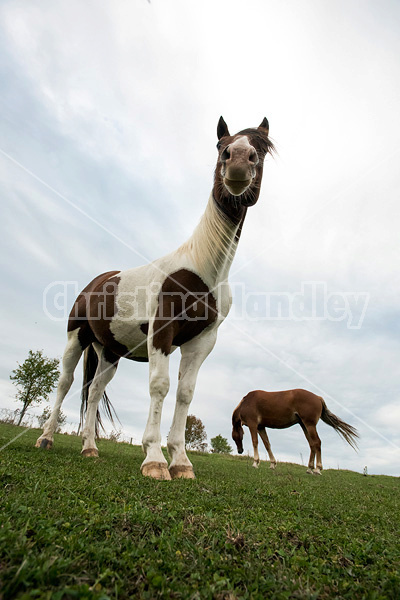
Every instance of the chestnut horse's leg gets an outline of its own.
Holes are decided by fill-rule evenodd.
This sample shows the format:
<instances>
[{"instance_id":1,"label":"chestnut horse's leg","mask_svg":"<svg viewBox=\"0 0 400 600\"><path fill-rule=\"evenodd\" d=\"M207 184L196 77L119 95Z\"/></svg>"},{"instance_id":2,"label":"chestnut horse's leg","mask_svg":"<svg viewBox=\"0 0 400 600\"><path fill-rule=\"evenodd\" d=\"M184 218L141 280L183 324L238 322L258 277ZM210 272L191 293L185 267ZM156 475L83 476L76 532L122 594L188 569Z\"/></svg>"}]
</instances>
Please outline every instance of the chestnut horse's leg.
<instances>
[{"instance_id":1,"label":"chestnut horse's leg","mask_svg":"<svg viewBox=\"0 0 400 600\"><path fill-rule=\"evenodd\" d=\"M167 443L169 454L171 458L171 463L169 469L172 478L194 478L194 474L192 465L186 454L185 447L185 429L188 410L193 396L198 372L203 362L212 350L216 341L216 328L198 338L185 343L181 348L181 360L179 368L179 380L177 392L175 411Z\"/></svg>"},{"instance_id":2,"label":"chestnut horse's leg","mask_svg":"<svg viewBox=\"0 0 400 600\"><path fill-rule=\"evenodd\" d=\"M313 474L314 469L315 457L315 452L313 448L310 440L308 435L306 436L310 447L310 454L307 471L305 471L309 474Z\"/></svg>"},{"instance_id":3,"label":"chestnut horse's leg","mask_svg":"<svg viewBox=\"0 0 400 600\"><path fill-rule=\"evenodd\" d=\"M78 336L79 328L68 333L68 341L63 355L62 364L62 373L59 379L57 390L57 395L56 402L49 418L46 422L44 426L42 435L38 439L35 446L48 449L52 447L54 439L54 432L57 430L58 418L62 403L72 384L74 379L74 372L83 351Z\"/></svg>"},{"instance_id":4,"label":"chestnut horse's leg","mask_svg":"<svg viewBox=\"0 0 400 600\"><path fill-rule=\"evenodd\" d=\"M311 473L321 475L322 468L321 451L321 441L318 435L315 424L308 424L304 423L302 426L308 442L310 447L310 457L308 465L307 473ZM316 458L316 467L314 468L315 456Z\"/></svg>"},{"instance_id":5,"label":"chestnut horse's leg","mask_svg":"<svg viewBox=\"0 0 400 600\"><path fill-rule=\"evenodd\" d=\"M104 357L104 350L103 346L95 342L93 346L96 352L98 359L98 363L95 374L89 388L87 407L87 412L84 427L82 433L82 455L89 457L98 457L98 451L95 440L95 428L97 411L98 405L103 395L105 388L114 376L117 368L117 364L107 361Z\"/></svg>"},{"instance_id":6,"label":"chestnut horse's leg","mask_svg":"<svg viewBox=\"0 0 400 600\"><path fill-rule=\"evenodd\" d=\"M254 461L252 466L256 468L258 468L260 461L258 450L258 437L257 424L255 423L247 423L251 434L254 452Z\"/></svg>"},{"instance_id":7,"label":"chestnut horse's leg","mask_svg":"<svg viewBox=\"0 0 400 600\"><path fill-rule=\"evenodd\" d=\"M275 469L277 461L276 460L272 452L272 451L268 436L266 432L265 428L263 428L258 430L258 432L263 442L269 457L270 461L270 467L271 469Z\"/></svg>"},{"instance_id":8,"label":"chestnut horse's leg","mask_svg":"<svg viewBox=\"0 0 400 600\"><path fill-rule=\"evenodd\" d=\"M321 475L322 468L321 447L321 441L318 435L315 424L308 427L312 447L316 455L316 467L312 473Z\"/></svg>"}]
</instances>

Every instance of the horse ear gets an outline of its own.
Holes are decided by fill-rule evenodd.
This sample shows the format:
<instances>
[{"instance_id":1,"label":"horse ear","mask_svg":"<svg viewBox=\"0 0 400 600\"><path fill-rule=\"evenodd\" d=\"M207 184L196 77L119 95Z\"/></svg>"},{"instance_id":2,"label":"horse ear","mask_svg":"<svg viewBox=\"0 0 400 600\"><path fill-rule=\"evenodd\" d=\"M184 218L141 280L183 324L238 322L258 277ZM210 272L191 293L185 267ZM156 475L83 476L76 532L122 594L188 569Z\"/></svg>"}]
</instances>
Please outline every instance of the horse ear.
<instances>
[{"instance_id":1,"label":"horse ear","mask_svg":"<svg viewBox=\"0 0 400 600\"><path fill-rule=\"evenodd\" d=\"M219 140L223 137L225 136L229 136L230 134L228 128L228 127L222 116L221 116L218 123L217 130L217 136Z\"/></svg>"},{"instance_id":2,"label":"horse ear","mask_svg":"<svg viewBox=\"0 0 400 600\"><path fill-rule=\"evenodd\" d=\"M269 123L267 119L267 118L264 117L263 121L261 123L258 128L259 129L266 131L267 135L269 134Z\"/></svg>"}]
</instances>

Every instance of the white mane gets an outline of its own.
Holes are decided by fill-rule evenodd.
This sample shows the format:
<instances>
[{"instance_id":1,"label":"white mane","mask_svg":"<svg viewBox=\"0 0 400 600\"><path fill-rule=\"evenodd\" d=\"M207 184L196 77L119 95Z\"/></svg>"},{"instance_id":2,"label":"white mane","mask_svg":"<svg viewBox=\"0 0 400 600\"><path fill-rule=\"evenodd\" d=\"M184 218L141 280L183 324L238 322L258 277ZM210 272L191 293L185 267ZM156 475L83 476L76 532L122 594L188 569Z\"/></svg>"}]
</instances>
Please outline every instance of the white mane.
<instances>
[{"instance_id":1,"label":"white mane","mask_svg":"<svg viewBox=\"0 0 400 600\"><path fill-rule=\"evenodd\" d=\"M179 253L188 253L191 257L197 270L201 274L210 276L214 279L223 280L227 275L237 247L237 242L236 235L239 225L233 225L217 206L212 194L211 194L205 211L199 223L191 236L178 250Z\"/></svg>"}]
</instances>

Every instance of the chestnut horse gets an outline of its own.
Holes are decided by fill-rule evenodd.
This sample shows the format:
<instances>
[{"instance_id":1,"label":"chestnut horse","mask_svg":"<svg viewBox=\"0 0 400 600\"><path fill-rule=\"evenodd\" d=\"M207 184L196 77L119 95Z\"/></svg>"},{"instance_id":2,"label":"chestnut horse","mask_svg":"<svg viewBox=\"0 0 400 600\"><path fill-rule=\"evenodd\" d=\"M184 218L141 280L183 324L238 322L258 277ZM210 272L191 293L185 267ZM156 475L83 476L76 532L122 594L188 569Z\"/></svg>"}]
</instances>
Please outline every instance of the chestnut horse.
<instances>
[{"instance_id":1,"label":"chestnut horse","mask_svg":"<svg viewBox=\"0 0 400 600\"><path fill-rule=\"evenodd\" d=\"M111 408L104 390L115 374L120 357L149 362L150 411L142 442L145 457L141 467L142 474L158 479L194 478L194 471L185 451L185 424L199 369L216 342L217 330L231 308L231 294L227 280L248 207L253 206L259 198L265 156L274 150L269 134L269 124L265 117L258 128L249 128L231 136L222 116L217 126L218 154L213 187L204 215L191 237L174 252L147 265L123 271L115 270L97 276L78 296L68 321L68 341L63 357L63 370L59 382L55 406L35 446L51 448L62 402L72 384L74 371L81 356L85 352L82 414L86 417L82 434L83 456L99 456L95 441L99 419L98 406L102 396L109 413ZM178 346L181 351L176 406L168 438L169 468L161 448L160 424L163 401L169 390L169 356Z\"/></svg>"},{"instance_id":2,"label":"chestnut horse","mask_svg":"<svg viewBox=\"0 0 400 600\"><path fill-rule=\"evenodd\" d=\"M234 411L232 417L232 437L236 444L239 454L243 454L243 446L242 442L244 434L242 424L246 425L250 430L254 451L254 459L253 466L258 467L260 461L258 451L258 439L257 434L259 434L267 451L270 461L270 468L274 469L276 465L276 460L273 454L265 428L284 429L298 423L302 428L311 449L307 473L321 474L322 469L321 452L321 442L316 429L317 424L320 418L327 424L334 428L353 448L358 448L355 439L358 435L356 430L329 411L323 398L303 389L295 389L286 391L274 392L268 392L260 390L252 391L245 396ZM316 456L316 468L313 467Z\"/></svg>"}]
</instances>

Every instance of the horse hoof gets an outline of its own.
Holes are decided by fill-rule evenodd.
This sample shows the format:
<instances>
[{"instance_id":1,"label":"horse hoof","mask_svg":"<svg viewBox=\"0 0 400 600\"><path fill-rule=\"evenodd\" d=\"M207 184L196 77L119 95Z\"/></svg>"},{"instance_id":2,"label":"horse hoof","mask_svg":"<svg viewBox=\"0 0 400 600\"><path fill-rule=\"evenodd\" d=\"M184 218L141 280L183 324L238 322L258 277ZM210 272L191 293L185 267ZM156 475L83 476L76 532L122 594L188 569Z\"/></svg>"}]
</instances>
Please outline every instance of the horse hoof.
<instances>
[{"instance_id":1,"label":"horse hoof","mask_svg":"<svg viewBox=\"0 0 400 600\"><path fill-rule=\"evenodd\" d=\"M172 479L184 478L191 479L195 479L194 471L192 466L183 465L185 466L172 466L169 468L169 472L171 476Z\"/></svg>"},{"instance_id":2,"label":"horse hoof","mask_svg":"<svg viewBox=\"0 0 400 600\"><path fill-rule=\"evenodd\" d=\"M322 475L321 471L319 471L321 470L317 468L313 470L313 474L316 475Z\"/></svg>"},{"instance_id":3,"label":"horse hoof","mask_svg":"<svg viewBox=\"0 0 400 600\"><path fill-rule=\"evenodd\" d=\"M89 457L98 457L98 450L94 448L89 448L81 451L82 456Z\"/></svg>"},{"instance_id":4,"label":"horse hoof","mask_svg":"<svg viewBox=\"0 0 400 600\"><path fill-rule=\"evenodd\" d=\"M308 468L306 472L308 474L313 474L313 470L310 468Z\"/></svg>"},{"instance_id":5,"label":"horse hoof","mask_svg":"<svg viewBox=\"0 0 400 600\"><path fill-rule=\"evenodd\" d=\"M35 446L36 447L49 450L53 445L53 441L45 438L39 438L36 443Z\"/></svg>"},{"instance_id":6,"label":"horse hoof","mask_svg":"<svg viewBox=\"0 0 400 600\"><path fill-rule=\"evenodd\" d=\"M270 465L270 469L274 470L276 467L276 463L271 463Z\"/></svg>"},{"instance_id":7,"label":"horse hoof","mask_svg":"<svg viewBox=\"0 0 400 600\"><path fill-rule=\"evenodd\" d=\"M152 461L142 465L141 470L142 475L146 477L150 477L159 480L171 480L171 476L169 472L166 464L160 462Z\"/></svg>"}]
</instances>

